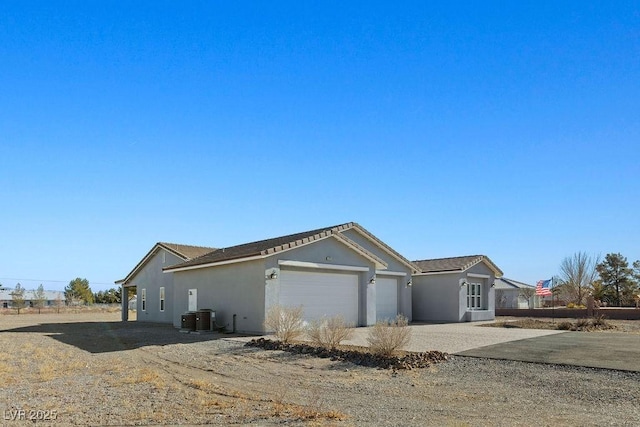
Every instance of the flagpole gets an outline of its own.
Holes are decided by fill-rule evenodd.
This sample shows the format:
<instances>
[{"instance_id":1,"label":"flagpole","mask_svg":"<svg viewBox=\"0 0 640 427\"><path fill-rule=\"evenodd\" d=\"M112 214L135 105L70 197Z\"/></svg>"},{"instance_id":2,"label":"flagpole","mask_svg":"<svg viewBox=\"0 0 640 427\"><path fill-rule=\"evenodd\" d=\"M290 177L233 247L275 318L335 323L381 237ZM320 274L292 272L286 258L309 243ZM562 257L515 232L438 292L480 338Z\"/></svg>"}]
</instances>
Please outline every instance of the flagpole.
<instances>
[{"instance_id":1,"label":"flagpole","mask_svg":"<svg viewBox=\"0 0 640 427\"><path fill-rule=\"evenodd\" d=\"M555 298L554 283L553 281L554 279L552 275L551 283L552 301L552 322L555 323L555 305L554 300Z\"/></svg>"}]
</instances>

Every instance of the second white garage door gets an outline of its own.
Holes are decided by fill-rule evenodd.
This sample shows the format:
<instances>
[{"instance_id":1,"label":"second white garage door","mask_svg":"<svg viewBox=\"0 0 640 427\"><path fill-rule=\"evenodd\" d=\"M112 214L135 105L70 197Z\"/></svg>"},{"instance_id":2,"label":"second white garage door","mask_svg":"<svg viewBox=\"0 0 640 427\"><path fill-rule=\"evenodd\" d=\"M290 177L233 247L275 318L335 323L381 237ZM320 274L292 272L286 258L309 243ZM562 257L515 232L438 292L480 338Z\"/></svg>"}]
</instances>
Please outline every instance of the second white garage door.
<instances>
[{"instance_id":1,"label":"second white garage door","mask_svg":"<svg viewBox=\"0 0 640 427\"><path fill-rule=\"evenodd\" d=\"M397 316L398 296L398 280L395 278L386 278L376 277L376 317L377 321L388 319L393 319Z\"/></svg>"},{"instance_id":2,"label":"second white garage door","mask_svg":"<svg viewBox=\"0 0 640 427\"><path fill-rule=\"evenodd\" d=\"M281 270L280 281L279 304L283 306L303 306L305 320L312 320L321 318L325 316L329 317L338 315L342 315L347 322L358 326L358 274L326 273L286 270Z\"/></svg>"}]
</instances>

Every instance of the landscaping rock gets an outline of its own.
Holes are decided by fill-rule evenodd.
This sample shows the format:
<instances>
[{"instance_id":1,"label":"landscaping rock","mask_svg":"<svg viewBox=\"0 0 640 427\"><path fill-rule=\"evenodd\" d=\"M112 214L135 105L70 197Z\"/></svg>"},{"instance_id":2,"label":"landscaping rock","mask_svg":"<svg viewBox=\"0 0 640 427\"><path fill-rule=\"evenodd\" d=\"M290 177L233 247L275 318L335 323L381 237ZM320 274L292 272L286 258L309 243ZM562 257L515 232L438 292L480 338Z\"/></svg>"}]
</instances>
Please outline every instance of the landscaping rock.
<instances>
[{"instance_id":1,"label":"landscaping rock","mask_svg":"<svg viewBox=\"0 0 640 427\"><path fill-rule=\"evenodd\" d=\"M279 350L299 354L311 355L322 358L328 358L334 361L347 361L361 366L374 367L383 369L406 370L417 368L424 368L436 363L442 362L448 360L448 354L438 351L433 351L418 353L409 353L399 356L384 356L362 351L338 349L329 349L301 343L293 344L288 344L264 338L260 338L249 341L245 346L262 348L266 350Z\"/></svg>"}]
</instances>

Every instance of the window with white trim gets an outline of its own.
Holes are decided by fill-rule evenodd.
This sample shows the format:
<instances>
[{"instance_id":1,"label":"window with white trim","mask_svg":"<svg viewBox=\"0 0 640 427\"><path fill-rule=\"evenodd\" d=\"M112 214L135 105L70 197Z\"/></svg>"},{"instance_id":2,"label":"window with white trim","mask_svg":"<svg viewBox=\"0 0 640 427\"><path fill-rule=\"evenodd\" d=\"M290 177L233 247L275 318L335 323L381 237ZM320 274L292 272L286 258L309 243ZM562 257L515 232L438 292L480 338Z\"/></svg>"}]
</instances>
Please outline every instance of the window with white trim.
<instances>
[{"instance_id":1,"label":"window with white trim","mask_svg":"<svg viewBox=\"0 0 640 427\"><path fill-rule=\"evenodd\" d=\"M467 283L467 309L472 310L477 310L482 309L482 283Z\"/></svg>"},{"instance_id":2,"label":"window with white trim","mask_svg":"<svg viewBox=\"0 0 640 427\"><path fill-rule=\"evenodd\" d=\"M166 264L166 252L163 251L162 254L162 263L165 264Z\"/></svg>"},{"instance_id":3,"label":"window with white trim","mask_svg":"<svg viewBox=\"0 0 640 427\"><path fill-rule=\"evenodd\" d=\"M165 287L161 287L159 288L160 298L160 310L162 313L165 309Z\"/></svg>"},{"instance_id":4,"label":"window with white trim","mask_svg":"<svg viewBox=\"0 0 640 427\"><path fill-rule=\"evenodd\" d=\"M146 311L146 288L142 288L144 289L141 289L141 309L142 311Z\"/></svg>"}]
</instances>

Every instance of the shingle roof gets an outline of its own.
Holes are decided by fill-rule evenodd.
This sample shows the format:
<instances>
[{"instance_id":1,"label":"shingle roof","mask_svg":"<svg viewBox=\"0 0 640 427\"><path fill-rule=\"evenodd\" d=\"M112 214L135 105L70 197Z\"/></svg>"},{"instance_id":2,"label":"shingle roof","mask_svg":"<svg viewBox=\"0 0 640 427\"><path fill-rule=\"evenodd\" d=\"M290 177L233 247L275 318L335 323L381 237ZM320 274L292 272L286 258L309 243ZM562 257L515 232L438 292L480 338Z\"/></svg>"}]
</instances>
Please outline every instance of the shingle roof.
<instances>
[{"instance_id":1,"label":"shingle roof","mask_svg":"<svg viewBox=\"0 0 640 427\"><path fill-rule=\"evenodd\" d=\"M61 291L50 291L44 290L43 295L45 300L50 301L56 300L58 298L65 300L64 293ZM5 301L9 301L13 299L13 297L11 294L16 289L2 289L0 292L0 300ZM23 296L24 300L29 301L35 299L34 294L37 290L26 290L25 288Z\"/></svg>"},{"instance_id":2,"label":"shingle roof","mask_svg":"<svg viewBox=\"0 0 640 427\"><path fill-rule=\"evenodd\" d=\"M217 248L188 245L179 244L163 242L159 242L158 245L160 245L171 252L172 252L184 259L192 259L206 254L215 250Z\"/></svg>"},{"instance_id":3,"label":"shingle roof","mask_svg":"<svg viewBox=\"0 0 640 427\"><path fill-rule=\"evenodd\" d=\"M386 265L381 259L345 236L341 234L343 231L355 228L381 246L391 254L416 270L418 269L399 254L376 238L358 224L353 222L342 224L274 238L257 241L225 248L221 248L199 257L164 269L168 271L190 267L213 264L221 262L250 258L256 256L266 256L303 245L318 240L333 236L379 264Z\"/></svg>"},{"instance_id":4,"label":"shingle roof","mask_svg":"<svg viewBox=\"0 0 640 427\"><path fill-rule=\"evenodd\" d=\"M534 288L534 286L525 283L502 277L495 280L495 289L515 289L530 288Z\"/></svg>"},{"instance_id":5,"label":"shingle roof","mask_svg":"<svg viewBox=\"0 0 640 427\"><path fill-rule=\"evenodd\" d=\"M284 236L247 243L225 248L221 248L204 255L177 265L165 268L168 270L204 264L208 264L237 259L270 254L304 244L327 237L333 234L333 230L341 226L333 226Z\"/></svg>"},{"instance_id":6,"label":"shingle roof","mask_svg":"<svg viewBox=\"0 0 640 427\"><path fill-rule=\"evenodd\" d=\"M151 249L124 279L119 280L114 283L119 284L126 284L149 260L156 252L162 248L182 259L186 261L203 255L216 250L216 248L163 242L157 242Z\"/></svg>"},{"instance_id":7,"label":"shingle roof","mask_svg":"<svg viewBox=\"0 0 640 427\"><path fill-rule=\"evenodd\" d=\"M470 256L464 256L444 258L412 261L414 264L418 266L423 273L453 272L458 271L462 272L483 261L500 276L504 273L485 255L472 255Z\"/></svg>"}]
</instances>

